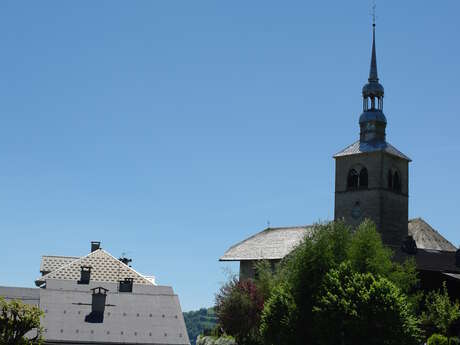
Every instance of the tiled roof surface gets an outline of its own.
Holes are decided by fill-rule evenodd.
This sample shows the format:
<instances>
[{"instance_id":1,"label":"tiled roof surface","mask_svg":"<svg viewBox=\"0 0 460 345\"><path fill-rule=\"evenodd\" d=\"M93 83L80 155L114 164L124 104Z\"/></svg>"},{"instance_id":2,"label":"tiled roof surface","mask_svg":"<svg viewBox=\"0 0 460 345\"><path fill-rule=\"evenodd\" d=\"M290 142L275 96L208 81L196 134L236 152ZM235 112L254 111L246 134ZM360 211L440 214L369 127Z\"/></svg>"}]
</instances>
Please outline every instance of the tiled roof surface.
<instances>
[{"instance_id":1,"label":"tiled roof surface","mask_svg":"<svg viewBox=\"0 0 460 345\"><path fill-rule=\"evenodd\" d=\"M282 259L294 249L302 240L306 234L310 233L312 226L298 226L294 227L290 227L268 228L230 247L220 259L220 261L258 260L267 259ZM412 235L419 249L426 249L438 251L455 252L457 248L421 218L417 218L409 221L408 226L409 235ZM424 260L425 256L423 256L422 261Z\"/></svg>"},{"instance_id":2,"label":"tiled roof surface","mask_svg":"<svg viewBox=\"0 0 460 345\"><path fill-rule=\"evenodd\" d=\"M296 227L268 228L229 248L226 252L220 259L220 261L258 260L263 259L279 259L283 258L293 250L300 243L311 228L310 226L300 226Z\"/></svg>"},{"instance_id":3,"label":"tiled roof surface","mask_svg":"<svg viewBox=\"0 0 460 345\"><path fill-rule=\"evenodd\" d=\"M409 221L408 227L409 233L414 239L417 245L417 248L426 249L433 249L445 251L453 251L455 252L457 248L440 234L421 218L417 218Z\"/></svg>"},{"instance_id":4,"label":"tiled roof surface","mask_svg":"<svg viewBox=\"0 0 460 345\"><path fill-rule=\"evenodd\" d=\"M339 157L357 154L368 152L383 151L394 156L410 161L412 160L389 143L385 142L369 143L357 141L336 154L335 153L334 158Z\"/></svg>"},{"instance_id":5,"label":"tiled roof surface","mask_svg":"<svg viewBox=\"0 0 460 345\"><path fill-rule=\"evenodd\" d=\"M41 277L36 281L39 283L43 283L48 279L79 280L81 275L81 266L87 266L91 267L91 281L112 282L116 283L125 278L134 278L134 284L153 284L150 281L134 270L102 249L99 249L83 257L73 261Z\"/></svg>"},{"instance_id":6,"label":"tiled roof surface","mask_svg":"<svg viewBox=\"0 0 460 345\"><path fill-rule=\"evenodd\" d=\"M63 256L42 256L42 258L40 266L40 272L46 272L48 273L53 271L75 260L79 259L79 257Z\"/></svg>"}]
</instances>

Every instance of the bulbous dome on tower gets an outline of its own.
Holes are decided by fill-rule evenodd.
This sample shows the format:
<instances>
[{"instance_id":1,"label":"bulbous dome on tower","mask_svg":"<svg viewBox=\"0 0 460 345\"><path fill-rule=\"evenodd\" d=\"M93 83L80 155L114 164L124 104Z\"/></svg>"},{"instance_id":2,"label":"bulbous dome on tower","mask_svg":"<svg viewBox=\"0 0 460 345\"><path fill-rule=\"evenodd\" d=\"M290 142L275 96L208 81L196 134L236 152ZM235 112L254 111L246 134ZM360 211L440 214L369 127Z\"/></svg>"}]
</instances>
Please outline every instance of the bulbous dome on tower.
<instances>
[{"instance_id":1,"label":"bulbous dome on tower","mask_svg":"<svg viewBox=\"0 0 460 345\"><path fill-rule=\"evenodd\" d=\"M360 132L360 142L385 142L385 132L387 121L385 116L383 113L383 106L384 88L379 82L377 70L375 39L375 24L373 24L373 37L371 61L368 83L364 85L362 90L363 102L363 112L360 117L359 122L361 131Z\"/></svg>"}]
</instances>

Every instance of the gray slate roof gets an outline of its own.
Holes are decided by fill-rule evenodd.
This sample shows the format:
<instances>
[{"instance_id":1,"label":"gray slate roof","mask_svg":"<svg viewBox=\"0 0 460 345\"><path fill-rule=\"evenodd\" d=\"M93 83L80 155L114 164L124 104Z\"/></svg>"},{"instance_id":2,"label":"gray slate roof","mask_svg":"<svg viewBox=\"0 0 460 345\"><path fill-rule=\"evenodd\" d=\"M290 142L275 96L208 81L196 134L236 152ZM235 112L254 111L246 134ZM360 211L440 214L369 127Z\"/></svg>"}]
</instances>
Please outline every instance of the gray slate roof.
<instances>
[{"instance_id":1,"label":"gray slate roof","mask_svg":"<svg viewBox=\"0 0 460 345\"><path fill-rule=\"evenodd\" d=\"M152 285L153 283L130 267L108 253L102 249L97 250L76 260L74 260L59 268L35 280L37 285L43 284L48 279L57 279L78 281L80 279L81 271L81 266L87 266L91 267L91 281L110 282L117 283L125 278L134 278L134 284L147 284Z\"/></svg>"},{"instance_id":2,"label":"gray slate roof","mask_svg":"<svg viewBox=\"0 0 460 345\"><path fill-rule=\"evenodd\" d=\"M67 256L53 256L44 255L42 258L40 266L40 272L44 273L48 273L58 269L63 266L75 260L79 259L79 257Z\"/></svg>"},{"instance_id":3,"label":"gray slate roof","mask_svg":"<svg viewBox=\"0 0 460 345\"><path fill-rule=\"evenodd\" d=\"M383 151L389 154L406 160L411 161L411 159L405 155L389 143L378 141L380 142L370 143L362 142L358 141L352 144L341 151L334 155L334 158L351 155L369 152Z\"/></svg>"},{"instance_id":4,"label":"gray slate roof","mask_svg":"<svg viewBox=\"0 0 460 345\"><path fill-rule=\"evenodd\" d=\"M220 259L220 261L260 260L265 259L282 259L296 247L311 230L311 226L297 226L295 227L288 227L268 228L229 248L226 252Z\"/></svg>"},{"instance_id":5,"label":"gray slate roof","mask_svg":"<svg viewBox=\"0 0 460 345\"><path fill-rule=\"evenodd\" d=\"M309 234L314 226L308 226L282 227L272 228L268 228L230 247L220 259L220 261L236 261L251 260L274 259L282 259L293 250L296 246L300 244L305 235ZM410 220L408 226L409 230L409 234L413 236L418 248L423 249L429 249L447 251L456 251L455 246L446 239L421 218Z\"/></svg>"},{"instance_id":6,"label":"gray slate roof","mask_svg":"<svg viewBox=\"0 0 460 345\"><path fill-rule=\"evenodd\" d=\"M432 249L446 251L456 251L457 248L440 234L421 218L417 218L409 221L408 227L409 229L409 234L413 237L417 244L417 248L424 249Z\"/></svg>"}]
</instances>

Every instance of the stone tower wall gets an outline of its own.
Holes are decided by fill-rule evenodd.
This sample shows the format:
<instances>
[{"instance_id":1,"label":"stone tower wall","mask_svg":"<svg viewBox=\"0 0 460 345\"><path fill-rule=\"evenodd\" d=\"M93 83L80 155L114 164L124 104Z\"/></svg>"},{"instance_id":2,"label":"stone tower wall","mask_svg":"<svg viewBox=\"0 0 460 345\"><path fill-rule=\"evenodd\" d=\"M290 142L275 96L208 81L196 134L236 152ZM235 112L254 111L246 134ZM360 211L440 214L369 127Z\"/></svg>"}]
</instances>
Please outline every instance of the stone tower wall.
<instances>
[{"instance_id":1,"label":"stone tower wall","mask_svg":"<svg viewBox=\"0 0 460 345\"><path fill-rule=\"evenodd\" d=\"M408 232L408 161L404 160L380 151L376 152L364 153L336 158L336 169L335 220L344 219L346 223L354 227L358 226L364 219L369 218L374 221L386 245L399 247ZM366 167L368 171L368 189L347 190L347 177L350 169L355 168L358 172L362 167ZM400 192L396 192L388 188L388 169L400 172L402 188Z\"/></svg>"}]
</instances>

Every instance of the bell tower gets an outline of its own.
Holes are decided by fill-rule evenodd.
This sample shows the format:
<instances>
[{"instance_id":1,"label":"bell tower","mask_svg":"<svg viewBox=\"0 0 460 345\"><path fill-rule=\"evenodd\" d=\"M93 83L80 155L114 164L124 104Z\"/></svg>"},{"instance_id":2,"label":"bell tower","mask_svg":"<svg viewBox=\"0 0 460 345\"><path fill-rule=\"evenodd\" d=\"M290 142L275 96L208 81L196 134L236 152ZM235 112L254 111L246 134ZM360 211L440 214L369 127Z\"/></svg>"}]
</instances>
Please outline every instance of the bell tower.
<instances>
[{"instance_id":1,"label":"bell tower","mask_svg":"<svg viewBox=\"0 0 460 345\"><path fill-rule=\"evenodd\" d=\"M400 248L403 241L408 234L408 199L409 165L410 159L386 141L386 132L387 120L383 112L384 87L378 81L375 36L375 23L374 21L370 70L368 81L362 89L363 105L363 112L359 118L360 134L359 140L335 155L336 168L335 183L335 220L341 219L356 228L364 219L369 218L376 224L385 244L394 248Z\"/></svg>"}]
</instances>

